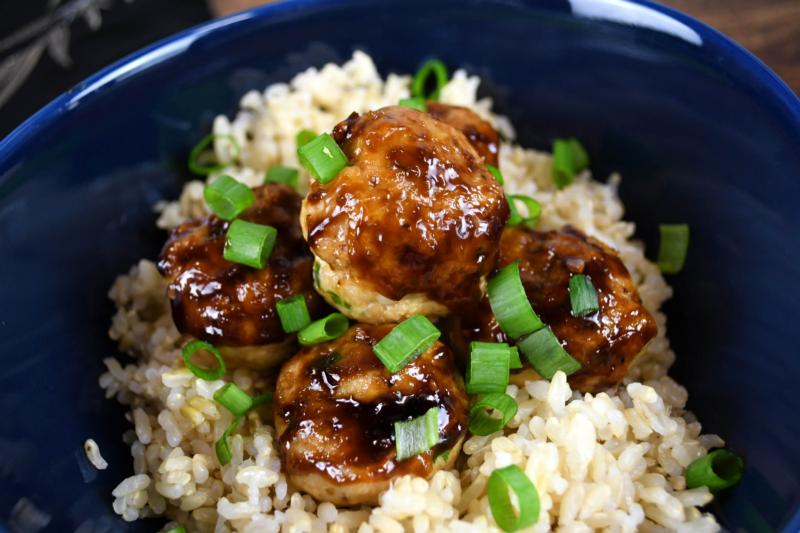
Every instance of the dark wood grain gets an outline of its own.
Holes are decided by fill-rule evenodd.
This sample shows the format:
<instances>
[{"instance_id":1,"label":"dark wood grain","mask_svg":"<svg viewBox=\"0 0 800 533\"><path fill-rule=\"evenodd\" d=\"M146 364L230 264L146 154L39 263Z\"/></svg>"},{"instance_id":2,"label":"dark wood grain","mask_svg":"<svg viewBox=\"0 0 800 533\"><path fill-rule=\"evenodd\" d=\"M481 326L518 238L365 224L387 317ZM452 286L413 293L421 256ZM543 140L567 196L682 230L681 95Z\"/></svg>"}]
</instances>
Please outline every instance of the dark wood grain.
<instances>
[{"instance_id":1,"label":"dark wood grain","mask_svg":"<svg viewBox=\"0 0 800 533\"><path fill-rule=\"evenodd\" d=\"M659 0L664 4L682 11L712 26L747 48L767 64L792 87L796 93L800 94L800 0Z\"/></svg>"},{"instance_id":2,"label":"dark wood grain","mask_svg":"<svg viewBox=\"0 0 800 533\"><path fill-rule=\"evenodd\" d=\"M747 48L767 64L793 88L796 93L800 94L800 0L658 0L664 4L682 11L716 28ZM252 6L269 2L271 0L207 0L213 12L218 15L224 15Z\"/></svg>"}]
</instances>

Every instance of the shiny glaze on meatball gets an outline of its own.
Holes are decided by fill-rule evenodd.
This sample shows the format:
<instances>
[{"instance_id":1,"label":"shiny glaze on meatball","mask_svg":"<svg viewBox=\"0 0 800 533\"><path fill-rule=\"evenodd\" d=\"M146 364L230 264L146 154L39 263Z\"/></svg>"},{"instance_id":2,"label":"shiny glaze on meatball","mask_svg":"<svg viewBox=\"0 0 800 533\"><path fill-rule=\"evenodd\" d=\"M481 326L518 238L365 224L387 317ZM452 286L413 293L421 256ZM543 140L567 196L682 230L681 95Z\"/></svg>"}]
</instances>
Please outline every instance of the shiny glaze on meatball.
<instances>
[{"instance_id":1,"label":"shiny glaze on meatball","mask_svg":"<svg viewBox=\"0 0 800 533\"><path fill-rule=\"evenodd\" d=\"M325 185L314 182L304 204L303 223L311 249L336 271L347 272L358 283L396 301L409 294L422 293L451 309L466 302L476 302L481 298L480 282L494 266L500 234L508 216L508 206L500 186L484 166L483 160L461 132L425 113L405 107L391 106L361 116L354 114L334 128L334 137L351 162L333 181Z\"/></svg>"},{"instance_id":2,"label":"shiny glaze on meatball","mask_svg":"<svg viewBox=\"0 0 800 533\"><path fill-rule=\"evenodd\" d=\"M583 368L568 378L572 387L587 392L598 391L619 384L631 363L657 332L656 322L642 304L635 285L622 261L614 250L574 229L568 227L562 230L546 232L516 228L506 228L501 239L498 268L519 260L520 276L529 299L543 322L549 326L568 352L582 364ZM462 318L453 336L456 349L465 350L469 340L504 342L509 341L494 319L488 301L484 301L479 312ZM586 317L572 316L568 287L570 277L575 274L583 274L590 278L597 291L600 310Z\"/></svg>"},{"instance_id":3,"label":"shiny glaze on meatball","mask_svg":"<svg viewBox=\"0 0 800 533\"><path fill-rule=\"evenodd\" d=\"M437 469L452 466L466 431L468 402L460 374L455 370L450 350L438 342L396 374L391 374L373 353L373 346L393 329L393 325L360 325L353 326L341 337L328 343L305 348L285 363L278 378L274 402L274 414L282 463L293 484L318 499L342 505L374 503L393 477L410 474L429 478ZM440 442L434 449L400 461L396 460L394 423L420 416L435 405L440 408L439 423ZM448 450L449 454L436 460L437 455Z\"/></svg>"},{"instance_id":4,"label":"shiny glaze on meatball","mask_svg":"<svg viewBox=\"0 0 800 533\"><path fill-rule=\"evenodd\" d=\"M487 122L470 109L463 107L444 104L433 101L427 101L428 113L437 119L450 125L462 132L469 142L484 159L484 162L497 167L499 154L500 141L496 130Z\"/></svg>"},{"instance_id":5,"label":"shiny glaze on meatball","mask_svg":"<svg viewBox=\"0 0 800 533\"><path fill-rule=\"evenodd\" d=\"M317 315L325 309L324 303L313 289L312 272L313 258L302 236L298 221L301 199L297 193L285 185L267 184L254 189L256 200L239 218L252 222L274 226L278 231L277 241L265 269L257 269L228 261L222 257L229 223L213 215L185 223L174 229L161 252L158 268L169 282L168 290L174 321L179 331L221 346L251 346L284 341L287 337L282 328L274 306L277 300L296 294L304 294L311 314Z\"/></svg>"}]
</instances>

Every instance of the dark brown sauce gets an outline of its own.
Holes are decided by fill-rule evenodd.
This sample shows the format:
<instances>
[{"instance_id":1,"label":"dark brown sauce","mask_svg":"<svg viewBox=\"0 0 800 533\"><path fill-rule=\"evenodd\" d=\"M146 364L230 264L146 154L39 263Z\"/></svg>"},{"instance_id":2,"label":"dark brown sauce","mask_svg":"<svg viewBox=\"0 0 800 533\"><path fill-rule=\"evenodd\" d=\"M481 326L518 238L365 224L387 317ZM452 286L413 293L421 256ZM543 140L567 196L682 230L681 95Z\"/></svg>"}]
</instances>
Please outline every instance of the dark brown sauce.
<instances>
[{"instance_id":1,"label":"dark brown sauce","mask_svg":"<svg viewBox=\"0 0 800 533\"><path fill-rule=\"evenodd\" d=\"M352 163L332 183L322 186L314 182L306 201L308 240L314 252L338 271L347 271L357 280L391 299L398 300L410 293L424 293L452 309L475 302L480 298L479 280L490 272L495 260L500 233L508 216L508 206L501 187L485 168L482 159L460 132L424 113L401 107L389 107L360 116L354 114L334 128L334 136Z\"/></svg>"},{"instance_id":2,"label":"dark brown sauce","mask_svg":"<svg viewBox=\"0 0 800 533\"><path fill-rule=\"evenodd\" d=\"M444 345L439 344L395 374L390 374L372 352L372 346L390 330L392 326L357 325L337 340L322 346L306 348L286 364L279 378L274 412L287 426L279 438L280 451L288 473L319 472L338 483L349 483L367 479L378 480L404 474L427 475L432 467L432 460L438 451L451 448L466 431L467 397L457 373L453 368L452 355ZM440 407L440 444L432 450L402 461L397 461L395 455L394 423L418 417L434 406ZM370 375L368 383L360 381Z\"/></svg>"},{"instance_id":3,"label":"dark brown sauce","mask_svg":"<svg viewBox=\"0 0 800 533\"><path fill-rule=\"evenodd\" d=\"M629 273L617 254L608 247L572 228L568 227L561 231L544 232L517 228L506 229L501 240L498 268L519 260L521 278L528 298L542 321L549 325L567 351L584 366L581 370L569 378L570 385L584 391L597 391L617 384L624 376L631 361L658 332L655 320L644 307ZM466 314L454 320L453 342L456 349L464 353L470 340L510 342L494 319L488 300L483 300L477 313ZM592 281L598 293L599 311L588 316L578 317L572 315L569 294L569 278L575 274L584 274Z\"/></svg>"},{"instance_id":4,"label":"dark brown sauce","mask_svg":"<svg viewBox=\"0 0 800 533\"><path fill-rule=\"evenodd\" d=\"M475 149L483 158L485 163L498 167L499 151L499 137L497 131L486 121L482 119L473 111L465 107L455 106L429 101L427 103L428 113L437 119L450 125L462 132Z\"/></svg>"},{"instance_id":5,"label":"dark brown sauce","mask_svg":"<svg viewBox=\"0 0 800 533\"><path fill-rule=\"evenodd\" d=\"M278 230L277 241L266 267L257 269L227 261L223 256L225 237L229 223L214 216L185 223L173 230L161 253L158 265L160 272L170 281L168 292L171 300L173 319L179 331L223 346L250 346L280 341L286 338L275 309L275 301L294 294L303 294L312 314L317 317L327 308L313 289L312 276L313 258L302 236L298 221L301 199L294 191L283 185L269 184L254 189L256 201L240 218L255 223L271 225Z\"/></svg>"}]
</instances>

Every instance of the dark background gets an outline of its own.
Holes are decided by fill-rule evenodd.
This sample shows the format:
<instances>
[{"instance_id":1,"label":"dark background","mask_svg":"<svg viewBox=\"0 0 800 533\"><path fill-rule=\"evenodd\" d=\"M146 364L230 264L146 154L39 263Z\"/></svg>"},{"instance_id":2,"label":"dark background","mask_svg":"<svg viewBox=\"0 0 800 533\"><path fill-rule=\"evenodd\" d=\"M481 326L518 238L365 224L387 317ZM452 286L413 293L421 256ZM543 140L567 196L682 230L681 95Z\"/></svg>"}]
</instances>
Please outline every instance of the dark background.
<instances>
[{"instance_id":1,"label":"dark background","mask_svg":"<svg viewBox=\"0 0 800 533\"><path fill-rule=\"evenodd\" d=\"M127 3L122 0L112 0L110 9L102 10L102 25L98 31L92 31L83 19L76 20L70 28L69 53L73 64L66 69L57 64L45 53L25 84L0 110L0 138L4 137L19 124L55 97L95 72L127 54L188 27L198 24L211 18L211 14L205 0L133 0ZM0 39L9 35L24 24L32 21L46 12L48 0L0 0Z\"/></svg>"},{"instance_id":2,"label":"dark background","mask_svg":"<svg viewBox=\"0 0 800 533\"><path fill-rule=\"evenodd\" d=\"M129 53L180 30L212 18L272 0L193 0L108 0L110 8L102 11L102 27L93 32L82 18L72 23L69 49L72 65L68 68L61 67L45 53L25 84L0 111L0 138L5 137L11 130L52 99L96 71ZM708 23L747 47L774 69L796 92L800 92L800 0L662 0L663 3L684 11ZM47 11L48 0L0 0L0 40ZM0 61L8 54L0 52Z\"/></svg>"}]
</instances>

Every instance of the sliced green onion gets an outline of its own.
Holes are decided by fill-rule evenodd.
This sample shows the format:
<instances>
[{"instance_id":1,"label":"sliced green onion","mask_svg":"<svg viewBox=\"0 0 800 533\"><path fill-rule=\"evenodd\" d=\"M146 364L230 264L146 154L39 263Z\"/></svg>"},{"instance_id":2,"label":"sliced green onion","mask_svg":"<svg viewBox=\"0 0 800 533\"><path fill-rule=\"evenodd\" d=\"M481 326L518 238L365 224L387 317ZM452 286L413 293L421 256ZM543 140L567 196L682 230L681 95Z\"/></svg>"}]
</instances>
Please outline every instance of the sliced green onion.
<instances>
[{"instance_id":1,"label":"sliced green onion","mask_svg":"<svg viewBox=\"0 0 800 533\"><path fill-rule=\"evenodd\" d=\"M687 488L691 489L706 485L711 491L717 491L728 488L740 482L744 469L744 463L741 457L725 449L719 449L713 451L689 464L685 475Z\"/></svg>"},{"instance_id":2,"label":"sliced green onion","mask_svg":"<svg viewBox=\"0 0 800 533\"><path fill-rule=\"evenodd\" d=\"M572 312L573 316L584 316L595 313L599 310L599 304L596 290L590 279L586 275L578 274L571 277L569 283L569 293Z\"/></svg>"},{"instance_id":3,"label":"sliced green onion","mask_svg":"<svg viewBox=\"0 0 800 533\"><path fill-rule=\"evenodd\" d=\"M552 177L557 188L561 189L571 184L574 180L574 176L583 170L588 167L589 161L588 154L580 142L573 138L568 139L556 139L553 143L553 154Z\"/></svg>"},{"instance_id":4,"label":"sliced green onion","mask_svg":"<svg viewBox=\"0 0 800 533\"><path fill-rule=\"evenodd\" d=\"M226 366L221 354L213 345L207 342L199 340L193 340L185 345L182 350L182 354L185 366L191 371L194 376L207 381L213 381L221 378L226 372ZM205 369L200 367L191 362L191 358L196 352L201 350L206 351L212 354L216 360L217 364L217 368Z\"/></svg>"},{"instance_id":5,"label":"sliced green onion","mask_svg":"<svg viewBox=\"0 0 800 533\"><path fill-rule=\"evenodd\" d=\"M253 399L233 382L229 382L214 393L213 398L224 407L236 416L241 416L248 412L253 407Z\"/></svg>"},{"instance_id":6,"label":"sliced green onion","mask_svg":"<svg viewBox=\"0 0 800 533\"><path fill-rule=\"evenodd\" d=\"M178 526L167 531L164 533L186 533L186 529L182 526Z\"/></svg>"},{"instance_id":7,"label":"sliced green onion","mask_svg":"<svg viewBox=\"0 0 800 533\"><path fill-rule=\"evenodd\" d=\"M322 184L326 184L333 180L348 163L347 157L330 134L323 133L297 149L298 158L300 162L310 173L315 180Z\"/></svg>"},{"instance_id":8,"label":"sliced green onion","mask_svg":"<svg viewBox=\"0 0 800 533\"><path fill-rule=\"evenodd\" d=\"M425 99L421 97L413 97L409 98L405 98L400 100L398 105L418 110L422 112L427 112L427 105Z\"/></svg>"},{"instance_id":9,"label":"sliced green onion","mask_svg":"<svg viewBox=\"0 0 800 533\"><path fill-rule=\"evenodd\" d=\"M272 226L257 224L238 219L232 222L228 229L223 254L224 259L259 269L264 268L276 242L277 230Z\"/></svg>"},{"instance_id":10,"label":"sliced green onion","mask_svg":"<svg viewBox=\"0 0 800 533\"><path fill-rule=\"evenodd\" d=\"M506 334L515 339L541 329L545 326L534 311L528 299L521 281L518 262L503 267L488 283L488 293L490 305L494 315L500 327Z\"/></svg>"},{"instance_id":11,"label":"sliced green onion","mask_svg":"<svg viewBox=\"0 0 800 533\"><path fill-rule=\"evenodd\" d=\"M510 347L505 343L492 343L473 341L470 345L470 353L469 362L466 374L466 389L469 394L476 394L498 392L504 392L509 383Z\"/></svg>"},{"instance_id":12,"label":"sliced green onion","mask_svg":"<svg viewBox=\"0 0 800 533\"><path fill-rule=\"evenodd\" d=\"M254 408L264 404L272 403L273 399L274 393L275 392L269 391L260 395L253 397L252 406Z\"/></svg>"},{"instance_id":13,"label":"sliced green onion","mask_svg":"<svg viewBox=\"0 0 800 533\"><path fill-rule=\"evenodd\" d=\"M306 129L301 129L296 135L295 142L296 140L296 148L300 148L317 137L316 133L310 130Z\"/></svg>"},{"instance_id":14,"label":"sliced green onion","mask_svg":"<svg viewBox=\"0 0 800 533\"><path fill-rule=\"evenodd\" d=\"M298 332L297 336L300 344L305 346L318 344L324 342L336 339L344 333L349 326L349 321L347 317L340 313L332 313L332 314L313 322Z\"/></svg>"},{"instance_id":15,"label":"sliced green onion","mask_svg":"<svg viewBox=\"0 0 800 533\"><path fill-rule=\"evenodd\" d=\"M280 165L274 165L266 172L264 183L271 183L284 184L296 189L298 185L299 170L291 167Z\"/></svg>"},{"instance_id":16,"label":"sliced green onion","mask_svg":"<svg viewBox=\"0 0 800 533\"><path fill-rule=\"evenodd\" d=\"M504 185L504 178L502 174L498 168L492 165L488 164L484 165L487 169L495 178L500 185Z\"/></svg>"},{"instance_id":17,"label":"sliced green onion","mask_svg":"<svg viewBox=\"0 0 800 533\"><path fill-rule=\"evenodd\" d=\"M200 175L207 175L217 171L221 170L238 159L240 151L240 147L234 137L230 135L220 135L211 133L202 138L200 142L191 150L188 160L188 166L191 172ZM204 165L199 162L205 149L217 139L224 139L231 143L233 150L233 156L231 161L223 163L223 161L213 165Z\"/></svg>"},{"instance_id":18,"label":"sliced green onion","mask_svg":"<svg viewBox=\"0 0 800 533\"><path fill-rule=\"evenodd\" d=\"M395 435L396 455L397 460L402 460L426 452L438 444L439 438L438 422L439 412L439 408L435 406L431 408L423 415L408 421L394 422Z\"/></svg>"},{"instance_id":19,"label":"sliced green onion","mask_svg":"<svg viewBox=\"0 0 800 533\"><path fill-rule=\"evenodd\" d=\"M283 330L287 333L293 333L299 331L307 326L311 323L311 319L304 296L302 295L295 295L288 298L282 299L276 303L276 308Z\"/></svg>"},{"instance_id":20,"label":"sliced green onion","mask_svg":"<svg viewBox=\"0 0 800 533\"><path fill-rule=\"evenodd\" d=\"M223 175L204 187L204 197L211 211L220 218L226 220L231 220L237 217L254 203L255 199L255 195L250 188L227 175Z\"/></svg>"},{"instance_id":21,"label":"sliced green onion","mask_svg":"<svg viewBox=\"0 0 800 533\"><path fill-rule=\"evenodd\" d=\"M503 468L494 470L490 476L487 485L487 494L492 515L496 523L506 532L512 532L533 525L539 519L540 505L538 492L535 486L528 476L517 465L510 465ZM513 491L516 497L518 511L515 511L509 491Z\"/></svg>"},{"instance_id":22,"label":"sliced green onion","mask_svg":"<svg viewBox=\"0 0 800 533\"><path fill-rule=\"evenodd\" d=\"M560 370L567 375L571 375L581 369L581 364L568 354L550 328L545 327L519 340L517 345L529 362L539 375L549 380Z\"/></svg>"},{"instance_id":23,"label":"sliced green onion","mask_svg":"<svg viewBox=\"0 0 800 533\"><path fill-rule=\"evenodd\" d=\"M675 274L680 272L683 268L687 255L689 243L689 226L686 224L679 224L671 225L663 224L659 226L660 234L660 244L658 258L658 266L663 273L670 274Z\"/></svg>"},{"instance_id":24,"label":"sliced green onion","mask_svg":"<svg viewBox=\"0 0 800 533\"><path fill-rule=\"evenodd\" d=\"M541 206L538 201L528 196L522 195L507 195L510 211L510 216L507 224L510 226L516 226L521 224L529 226L534 226L538 220L541 213ZM527 212L527 216L522 216L516 203L522 203Z\"/></svg>"},{"instance_id":25,"label":"sliced green onion","mask_svg":"<svg viewBox=\"0 0 800 533\"><path fill-rule=\"evenodd\" d=\"M216 455L221 466L224 466L231 462L232 455L228 443L228 439L231 433L235 430L242 418L241 416L237 416L215 444Z\"/></svg>"},{"instance_id":26,"label":"sliced green onion","mask_svg":"<svg viewBox=\"0 0 800 533\"><path fill-rule=\"evenodd\" d=\"M433 59L426 62L417 72L412 82L411 89L412 96L419 97L431 100L438 100L442 89L447 83L449 78L447 69L445 65L441 60ZM431 75L435 77L435 89L429 94L425 93L426 86Z\"/></svg>"},{"instance_id":27,"label":"sliced green onion","mask_svg":"<svg viewBox=\"0 0 800 533\"><path fill-rule=\"evenodd\" d=\"M396 326L372 348L374 352L388 370L393 373L397 372L433 345L442 333L424 315L415 315Z\"/></svg>"},{"instance_id":28,"label":"sliced green onion","mask_svg":"<svg viewBox=\"0 0 800 533\"><path fill-rule=\"evenodd\" d=\"M515 346L510 346L510 350L509 369L519 369L523 366L520 357L518 348Z\"/></svg>"},{"instance_id":29,"label":"sliced green onion","mask_svg":"<svg viewBox=\"0 0 800 533\"><path fill-rule=\"evenodd\" d=\"M518 407L516 400L507 394L503 393L492 393L481 397L470 410L470 415L469 430L475 435L482 436L489 435L501 430L514 416L517 413ZM487 409L493 409L501 412L501 418L491 416Z\"/></svg>"}]
</instances>

